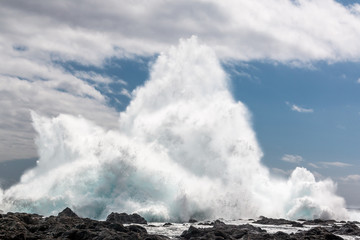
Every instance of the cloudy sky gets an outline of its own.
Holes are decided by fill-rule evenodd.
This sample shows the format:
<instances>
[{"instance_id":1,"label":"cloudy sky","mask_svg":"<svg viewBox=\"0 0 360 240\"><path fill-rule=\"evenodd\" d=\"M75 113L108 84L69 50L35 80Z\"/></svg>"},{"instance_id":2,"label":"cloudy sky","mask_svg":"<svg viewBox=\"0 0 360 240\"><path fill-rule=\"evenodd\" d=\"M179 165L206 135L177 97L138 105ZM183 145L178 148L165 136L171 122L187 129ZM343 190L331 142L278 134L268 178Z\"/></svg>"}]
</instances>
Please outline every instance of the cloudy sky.
<instances>
[{"instance_id":1,"label":"cloudy sky","mask_svg":"<svg viewBox=\"0 0 360 240\"><path fill-rule=\"evenodd\" d=\"M30 118L30 110L49 116L65 113L83 116L108 129L117 128L119 113L125 109L131 98L131 91L148 79L149 68L157 55L172 45L177 45L180 39L197 35L200 41L214 49L229 77L234 98L246 104L252 113L253 126L264 153L263 163L275 174L286 176L297 166L305 166L319 178L330 177L338 182L340 194L344 195L351 206L360 205L360 197L353 194L360 186L360 93L360 4L355 0L226 0L178 1L156 0L107 1L91 0L50 0L3 0L0 10L0 162L17 161L25 166L26 161L35 161L37 154L33 140L35 135Z\"/></svg>"}]
</instances>

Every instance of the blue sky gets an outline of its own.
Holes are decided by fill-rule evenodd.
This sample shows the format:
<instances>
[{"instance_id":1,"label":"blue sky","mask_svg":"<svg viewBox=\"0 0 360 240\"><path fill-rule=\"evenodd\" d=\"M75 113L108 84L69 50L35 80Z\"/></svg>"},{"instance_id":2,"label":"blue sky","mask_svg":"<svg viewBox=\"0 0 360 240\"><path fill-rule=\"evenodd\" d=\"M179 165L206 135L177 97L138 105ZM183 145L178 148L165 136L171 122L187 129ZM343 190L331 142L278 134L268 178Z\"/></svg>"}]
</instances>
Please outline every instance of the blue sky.
<instances>
[{"instance_id":1,"label":"blue sky","mask_svg":"<svg viewBox=\"0 0 360 240\"><path fill-rule=\"evenodd\" d=\"M276 174L286 176L297 166L303 166L311 170L319 178L331 177L339 183L340 190L352 205L360 204L360 196L349 194L360 187L359 150L358 146L360 134L360 29L360 4L356 1L313 0L283 1L268 0L254 1L191 1L171 2L158 0L150 3L135 0L131 3L91 1L54 1L50 3L46 1L29 2L18 0L4 2L0 14L2 22L0 44L1 60L3 65L0 69L0 104L1 108L0 133L0 162L37 158L37 152L33 140L35 136L29 114L30 109L49 116L65 113L84 116L106 128L116 128L119 112L123 111L131 100L131 92L147 80L152 63L160 53L177 44L179 39L197 35L201 42L213 48L228 75L234 98L246 104L252 114L253 125L264 154L263 163Z\"/></svg>"}]
</instances>

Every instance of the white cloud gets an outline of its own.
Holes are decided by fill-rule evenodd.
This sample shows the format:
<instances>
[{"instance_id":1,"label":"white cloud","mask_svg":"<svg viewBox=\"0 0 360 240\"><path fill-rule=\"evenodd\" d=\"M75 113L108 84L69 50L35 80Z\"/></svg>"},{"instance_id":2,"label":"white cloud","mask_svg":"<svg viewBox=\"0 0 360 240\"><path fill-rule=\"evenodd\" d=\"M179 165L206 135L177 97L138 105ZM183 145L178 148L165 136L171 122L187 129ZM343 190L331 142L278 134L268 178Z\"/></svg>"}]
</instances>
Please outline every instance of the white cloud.
<instances>
[{"instance_id":1,"label":"white cloud","mask_svg":"<svg viewBox=\"0 0 360 240\"><path fill-rule=\"evenodd\" d=\"M308 165L314 168L321 168L319 166L313 163L308 163Z\"/></svg>"},{"instance_id":2,"label":"white cloud","mask_svg":"<svg viewBox=\"0 0 360 240\"><path fill-rule=\"evenodd\" d=\"M244 0L168 1L161 0L145 1L90 1L80 0L46 1L6 0L1 2L0 15L0 63L0 153L0 161L15 158L31 157L36 154L33 145L33 133L28 114L28 109L32 109L46 115L54 115L60 112L83 115L106 126L111 127L117 114L106 105L106 97L96 88L96 84L108 84L112 81L111 77L89 72L76 72L72 75L52 62L74 61L89 66L102 67L105 59L113 57L132 57L136 55L152 55L165 50L171 45L177 44L179 38L186 38L192 35L198 35L201 41L212 47L223 60L229 59L242 60L267 59L289 63L306 63L314 60L339 61L360 59L360 17L358 5L345 7L333 0L321 1L302 0L295 4L290 1L265 0L253 1ZM307 112L314 111L293 105L298 111ZM124 89L119 93L130 97L129 93Z\"/></svg>"},{"instance_id":3,"label":"white cloud","mask_svg":"<svg viewBox=\"0 0 360 240\"><path fill-rule=\"evenodd\" d=\"M274 174L279 175L285 177L289 177L291 174L292 170L285 170L277 168L272 168L271 170Z\"/></svg>"},{"instance_id":4,"label":"white cloud","mask_svg":"<svg viewBox=\"0 0 360 240\"><path fill-rule=\"evenodd\" d=\"M92 94L94 90L88 85L82 82L76 83L76 81L69 81L67 88L70 92L60 91L57 89L60 85L55 81L28 81L8 76L0 75L0 116L0 161L15 159L28 158L37 156L33 141L35 133L31 125L30 114L29 110L32 109L40 113L52 116L62 113L69 113L75 115L81 115L98 123L107 128L117 127L117 122L118 114L112 109L106 106L101 93ZM77 91L71 89L73 86L78 88Z\"/></svg>"},{"instance_id":5,"label":"white cloud","mask_svg":"<svg viewBox=\"0 0 360 240\"><path fill-rule=\"evenodd\" d=\"M357 83L360 83L360 77L357 81Z\"/></svg>"},{"instance_id":6,"label":"white cloud","mask_svg":"<svg viewBox=\"0 0 360 240\"><path fill-rule=\"evenodd\" d=\"M257 59L271 59L279 61L296 61L327 60L331 61L358 60L360 56L359 30L360 18L357 5L346 7L333 0L321 1L302 0L295 4L291 1L264 0L254 1L242 0L172 1L156 0L149 2L139 1L90 1L80 0L48 1L42 0L30 3L25 0L3 1L0 16L3 23L0 28L3 39L20 46L25 46L34 54L39 51L56 53L60 59L71 59L84 62L101 64L103 58L107 56L130 54L152 54L162 51L171 44L176 44L179 38L189 37L194 34L216 50L219 56L244 60ZM21 24L17 23L20 16L23 20Z\"/></svg>"},{"instance_id":7,"label":"white cloud","mask_svg":"<svg viewBox=\"0 0 360 240\"><path fill-rule=\"evenodd\" d=\"M283 161L293 163L297 163L297 164L303 161L304 161L302 157L298 155L294 155L286 154L280 159Z\"/></svg>"},{"instance_id":8,"label":"white cloud","mask_svg":"<svg viewBox=\"0 0 360 240\"><path fill-rule=\"evenodd\" d=\"M131 94L127 89L123 88L120 93L120 94L125 96L131 99L132 95L131 97Z\"/></svg>"},{"instance_id":9,"label":"white cloud","mask_svg":"<svg viewBox=\"0 0 360 240\"><path fill-rule=\"evenodd\" d=\"M325 167L331 167L329 166L338 167L348 167L353 165L347 163L341 162L320 162L320 164L321 164Z\"/></svg>"},{"instance_id":10,"label":"white cloud","mask_svg":"<svg viewBox=\"0 0 360 240\"><path fill-rule=\"evenodd\" d=\"M313 109L309 108L305 108L298 106L294 104L291 105L291 110L294 111L302 113L313 113L314 111Z\"/></svg>"},{"instance_id":11,"label":"white cloud","mask_svg":"<svg viewBox=\"0 0 360 240\"><path fill-rule=\"evenodd\" d=\"M340 179L343 181L346 182L360 182L360 175L356 175L356 174L354 175L349 175Z\"/></svg>"}]
</instances>

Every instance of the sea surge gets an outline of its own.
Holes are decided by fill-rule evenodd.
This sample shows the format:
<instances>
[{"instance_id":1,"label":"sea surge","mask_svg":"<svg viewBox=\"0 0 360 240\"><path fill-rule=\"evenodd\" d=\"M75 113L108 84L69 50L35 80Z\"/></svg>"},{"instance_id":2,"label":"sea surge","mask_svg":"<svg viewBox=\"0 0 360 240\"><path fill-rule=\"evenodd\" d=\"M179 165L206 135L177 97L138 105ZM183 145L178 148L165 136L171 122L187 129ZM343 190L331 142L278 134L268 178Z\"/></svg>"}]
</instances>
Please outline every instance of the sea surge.
<instances>
[{"instance_id":1,"label":"sea surge","mask_svg":"<svg viewBox=\"0 0 360 240\"><path fill-rule=\"evenodd\" d=\"M303 218L348 219L352 215L346 210L344 199L336 195L336 184L330 180L316 181L314 175L305 168L296 168L288 179L274 178L260 161L263 155L252 127L251 116L246 106L233 98L227 76L212 49L200 43L196 37L181 41L178 46L170 48L167 52L161 54L151 68L149 79L132 93L132 99L125 111L120 113L118 130L107 130L82 117L62 114L51 119L35 112L31 113L34 127L37 133L36 141L39 157L36 167L26 172L19 183L6 190L0 190L0 209L7 211L18 211L33 212L45 215L56 214L66 207L70 207L81 216L99 219L103 219L111 212L137 212L150 221L167 221L180 222L195 218L199 220L221 218L231 219L263 216L293 219Z\"/></svg>"}]
</instances>

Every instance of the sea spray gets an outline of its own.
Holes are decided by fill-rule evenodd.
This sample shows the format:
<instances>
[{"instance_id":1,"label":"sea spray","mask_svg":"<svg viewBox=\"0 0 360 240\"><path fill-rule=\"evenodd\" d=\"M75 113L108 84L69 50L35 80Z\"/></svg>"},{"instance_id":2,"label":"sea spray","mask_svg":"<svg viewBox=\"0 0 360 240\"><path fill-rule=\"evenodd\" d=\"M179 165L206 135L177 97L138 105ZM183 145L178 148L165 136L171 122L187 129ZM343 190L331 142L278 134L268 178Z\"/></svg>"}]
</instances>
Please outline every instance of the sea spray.
<instances>
[{"instance_id":1,"label":"sea spray","mask_svg":"<svg viewBox=\"0 0 360 240\"><path fill-rule=\"evenodd\" d=\"M273 217L298 218L328 218L345 219L349 217L343 199L335 195L335 185L331 180L317 181L309 171L303 168L296 168L288 180L271 178L268 169L261 164L262 153L251 125L251 116L244 103L234 101L229 88L227 77L213 51L206 46L199 43L195 36L187 40L181 40L179 45L160 55L152 67L149 80L133 92L133 98L126 110L120 114L119 130L107 131L84 118L60 114L54 118L47 118L32 112L33 125L38 134L36 141L40 158L35 168L25 173L18 184L5 191L0 197L0 209L19 211L35 212L46 215L55 214L68 205L81 216L101 219L111 212L138 212L149 220L176 221L186 221L192 217L200 219L255 217L262 215Z\"/></svg>"}]
</instances>

